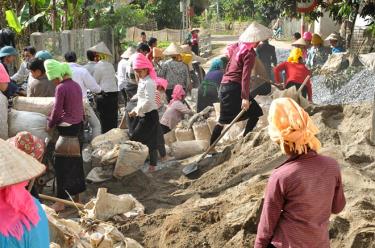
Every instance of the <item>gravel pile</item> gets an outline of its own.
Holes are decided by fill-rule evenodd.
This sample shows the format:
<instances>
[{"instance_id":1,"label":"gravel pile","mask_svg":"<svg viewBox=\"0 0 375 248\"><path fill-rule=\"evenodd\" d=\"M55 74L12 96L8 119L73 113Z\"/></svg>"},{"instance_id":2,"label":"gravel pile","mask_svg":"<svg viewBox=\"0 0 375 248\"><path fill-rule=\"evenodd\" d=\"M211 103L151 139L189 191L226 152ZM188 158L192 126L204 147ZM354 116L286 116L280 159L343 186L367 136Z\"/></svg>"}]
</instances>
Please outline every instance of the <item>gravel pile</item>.
<instances>
[{"instance_id":1,"label":"gravel pile","mask_svg":"<svg viewBox=\"0 0 375 248\"><path fill-rule=\"evenodd\" d=\"M313 99L314 103L326 105L331 104L354 103L366 101L372 101L374 97L375 89L375 72L367 69L362 69L351 77L350 81L338 88L332 92L326 85L324 76L317 76L313 77Z\"/></svg>"},{"instance_id":2,"label":"gravel pile","mask_svg":"<svg viewBox=\"0 0 375 248\"><path fill-rule=\"evenodd\" d=\"M375 71L371 71L367 69L355 67L351 67L346 70L335 75L323 76L325 75L317 75L312 78L313 94L313 103L324 105L333 104L343 104L371 101L374 99L375 87ZM289 55L290 51L289 49L276 49L276 54L278 63L286 61Z\"/></svg>"}]
</instances>

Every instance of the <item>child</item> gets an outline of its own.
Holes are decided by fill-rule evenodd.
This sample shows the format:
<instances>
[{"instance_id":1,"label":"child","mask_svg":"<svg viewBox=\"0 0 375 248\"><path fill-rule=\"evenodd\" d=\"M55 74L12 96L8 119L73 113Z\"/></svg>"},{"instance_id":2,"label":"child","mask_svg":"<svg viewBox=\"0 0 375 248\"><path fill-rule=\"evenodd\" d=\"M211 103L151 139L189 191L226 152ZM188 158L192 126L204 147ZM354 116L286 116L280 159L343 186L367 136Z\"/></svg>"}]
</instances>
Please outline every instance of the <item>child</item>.
<instances>
[{"instance_id":1,"label":"child","mask_svg":"<svg viewBox=\"0 0 375 248\"><path fill-rule=\"evenodd\" d=\"M32 78L29 83L27 87L27 96L30 97L54 97L55 93L55 85L51 82L48 79L45 72L44 61L44 60L38 58L34 58L29 62L28 67L32 76Z\"/></svg>"},{"instance_id":2,"label":"child","mask_svg":"<svg viewBox=\"0 0 375 248\"><path fill-rule=\"evenodd\" d=\"M173 90L172 97L172 99L169 104L167 108L160 121L162 130L163 130L163 134L165 134L169 132L176 127L177 124L182 120L184 115L187 114L191 114L192 112L183 102L185 98L186 94L181 85L176 85Z\"/></svg>"},{"instance_id":3,"label":"child","mask_svg":"<svg viewBox=\"0 0 375 248\"><path fill-rule=\"evenodd\" d=\"M155 81L157 78L152 64L143 54L139 53L134 57L133 66L135 73L139 79L137 93L138 99L137 106L129 113L129 117L137 117L136 125L131 135L130 139L145 144L149 149L150 165L149 170L150 172L154 171L157 164L157 144L159 120L158 111L157 112L158 107L156 103L156 85Z\"/></svg>"}]
</instances>

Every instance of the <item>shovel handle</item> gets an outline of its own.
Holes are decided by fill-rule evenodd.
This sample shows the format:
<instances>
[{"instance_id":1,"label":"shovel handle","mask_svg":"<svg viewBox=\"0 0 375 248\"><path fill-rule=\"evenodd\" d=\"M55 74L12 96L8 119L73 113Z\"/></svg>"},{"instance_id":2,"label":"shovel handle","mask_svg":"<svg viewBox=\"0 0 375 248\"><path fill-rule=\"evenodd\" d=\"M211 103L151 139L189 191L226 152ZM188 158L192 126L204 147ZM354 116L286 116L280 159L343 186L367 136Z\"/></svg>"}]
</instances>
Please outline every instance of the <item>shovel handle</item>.
<instances>
[{"instance_id":1,"label":"shovel handle","mask_svg":"<svg viewBox=\"0 0 375 248\"><path fill-rule=\"evenodd\" d=\"M201 162L210 151L210 150L216 146L216 145L221 139L228 131L243 115L246 111L247 110L242 109L241 111L229 125L223 130L221 134L210 146L199 158L197 162L197 163Z\"/></svg>"},{"instance_id":2,"label":"shovel handle","mask_svg":"<svg viewBox=\"0 0 375 248\"><path fill-rule=\"evenodd\" d=\"M311 77L312 76L308 75L303 82L301 86L298 90L298 94L300 94L307 83Z\"/></svg>"},{"instance_id":3,"label":"shovel handle","mask_svg":"<svg viewBox=\"0 0 375 248\"><path fill-rule=\"evenodd\" d=\"M79 203L74 203L70 201L54 197L46 195L40 194L39 193L39 197L44 200L49 201L57 202L62 203L69 206L73 207L77 207L81 209L85 208L84 207L84 205Z\"/></svg>"}]
</instances>

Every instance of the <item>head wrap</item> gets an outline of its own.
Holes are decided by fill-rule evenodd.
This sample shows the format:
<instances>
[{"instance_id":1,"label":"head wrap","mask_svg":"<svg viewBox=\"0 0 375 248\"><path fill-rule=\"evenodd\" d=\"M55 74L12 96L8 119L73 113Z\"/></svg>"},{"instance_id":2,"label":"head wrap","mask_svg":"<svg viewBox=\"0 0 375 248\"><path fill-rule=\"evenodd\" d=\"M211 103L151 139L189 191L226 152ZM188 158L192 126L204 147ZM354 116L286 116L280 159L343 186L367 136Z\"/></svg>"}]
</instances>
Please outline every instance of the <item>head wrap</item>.
<instances>
[{"instance_id":1,"label":"head wrap","mask_svg":"<svg viewBox=\"0 0 375 248\"><path fill-rule=\"evenodd\" d=\"M319 35L315 33L314 33L312 37L311 43L313 44L311 45L322 45L324 42L320 35Z\"/></svg>"},{"instance_id":2,"label":"head wrap","mask_svg":"<svg viewBox=\"0 0 375 248\"><path fill-rule=\"evenodd\" d=\"M291 150L297 154L307 153L308 148L317 151L320 149L321 145L320 141L315 136L319 131L307 113L291 98L278 98L273 101L270 106L268 118L269 125L268 129L271 140L279 144L283 152L285 153L284 145L287 145Z\"/></svg>"},{"instance_id":3,"label":"head wrap","mask_svg":"<svg viewBox=\"0 0 375 248\"><path fill-rule=\"evenodd\" d=\"M191 62L192 64L193 58L192 54L184 53L182 53L181 56L182 62L187 65L189 65Z\"/></svg>"},{"instance_id":4,"label":"head wrap","mask_svg":"<svg viewBox=\"0 0 375 248\"><path fill-rule=\"evenodd\" d=\"M172 99L170 103L171 105L174 101L178 101L183 99L183 98L186 94L182 86L178 84L179 85L175 85L174 90L173 88Z\"/></svg>"},{"instance_id":5,"label":"head wrap","mask_svg":"<svg viewBox=\"0 0 375 248\"><path fill-rule=\"evenodd\" d=\"M211 71L222 70L224 66L223 61L219 58L217 58L213 60L210 67L209 71Z\"/></svg>"},{"instance_id":6,"label":"head wrap","mask_svg":"<svg viewBox=\"0 0 375 248\"><path fill-rule=\"evenodd\" d=\"M0 189L0 209L1 217L0 234L6 237L11 236L18 240L22 240L21 239L26 228L29 232L32 226L36 226L40 219L38 212L38 209L32 197L25 187L28 183L27 182L24 182L4 187Z\"/></svg>"},{"instance_id":7,"label":"head wrap","mask_svg":"<svg viewBox=\"0 0 375 248\"><path fill-rule=\"evenodd\" d=\"M5 46L0 49L0 58L8 56L17 56L18 54L17 50L14 47L10 46Z\"/></svg>"},{"instance_id":8,"label":"head wrap","mask_svg":"<svg viewBox=\"0 0 375 248\"><path fill-rule=\"evenodd\" d=\"M312 39L312 33L310 32L305 32L303 35L303 39L309 41L313 40Z\"/></svg>"},{"instance_id":9,"label":"head wrap","mask_svg":"<svg viewBox=\"0 0 375 248\"><path fill-rule=\"evenodd\" d=\"M46 73L46 74L49 80L57 79L61 79L66 75L68 75L70 77L72 76L72 72L70 67L68 63L61 63L53 59L49 59L44 62Z\"/></svg>"},{"instance_id":10,"label":"head wrap","mask_svg":"<svg viewBox=\"0 0 375 248\"><path fill-rule=\"evenodd\" d=\"M10 78L6 70L3 65L3 64L0 63L0 84L4 83L8 83L10 82Z\"/></svg>"},{"instance_id":11,"label":"head wrap","mask_svg":"<svg viewBox=\"0 0 375 248\"><path fill-rule=\"evenodd\" d=\"M133 61L133 69L137 70L138 69L148 69L149 71L149 76L154 80L158 79L157 78L157 75L153 66L149 59L141 53L137 53Z\"/></svg>"},{"instance_id":12,"label":"head wrap","mask_svg":"<svg viewBox=\"0 0 375 248\"><path fill-rule=\"evenodd\" d=\"M157 87L159 86L163 88L165 90L166 90L168 85L168 81L166 79L160 78L158 77L155 81Z\"/></svg>"},{"instance_id":13,"label":"head wrap","mask_svg":"<svg viewBox=\"0 0 375 248\"><path fill-rule=\"evenodd\" d=\"M290 53L290 56L289 56L287 61L293 63L299 63L299 58L303 58L303 54L302 49L298 48L293 48Z\"/></svg>"},{"instance_id":14,"label":"head wrap","mask_svg":"<svg viewBox=\"0 0 375 248\"><path fill-rule=\"evenodd\" d=\"M32 135L31 133L26 131L23 131L18 133L15 137L10 138L8 141L20 150L30 155L36 159L40 161L42 158L44 153L45 147L45 145L43 141L37 137Z\"/></svg>"}]
</instances>

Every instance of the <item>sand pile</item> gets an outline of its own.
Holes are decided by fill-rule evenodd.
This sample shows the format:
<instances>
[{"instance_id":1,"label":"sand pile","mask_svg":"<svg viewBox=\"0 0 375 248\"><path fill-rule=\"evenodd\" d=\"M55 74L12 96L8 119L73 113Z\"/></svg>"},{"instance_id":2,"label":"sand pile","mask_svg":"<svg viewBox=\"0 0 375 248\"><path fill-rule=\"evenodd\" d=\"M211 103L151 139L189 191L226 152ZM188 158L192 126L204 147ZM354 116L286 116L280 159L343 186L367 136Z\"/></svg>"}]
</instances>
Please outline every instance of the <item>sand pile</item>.
<instances>
[{"instance_id":1,"label":"sand pile","mask_svg":"<svg viewBox=\"0 0 375 248\"><path fill-rule=\"evenodd\" d=\"M146 214L122 225L120 229L126 236L134 239L146 247L252 247L256 235L257 223L260 214L263 193L269 175L273 169L286 159L270 140L266 128L250 134L239 142L226 149L231 153L229 160L215 167L209 161L198 179L190 180L180 175L182 166L176 166L146 176L140 172L116 182L107 182L105 186L115 194L130 193L146 207ZM316 107L309 110L321 131L319 136L324 148L321 152L337 159L341 165L347 203L345 210L337 216L332 216L330 234L332 247L375 247L375 184L373 180L375 173L375 160L374 147L370 146L367 139L371 121L371 106L367 104L352 106L332 106Z\"/></svg>"}]
</instances>

